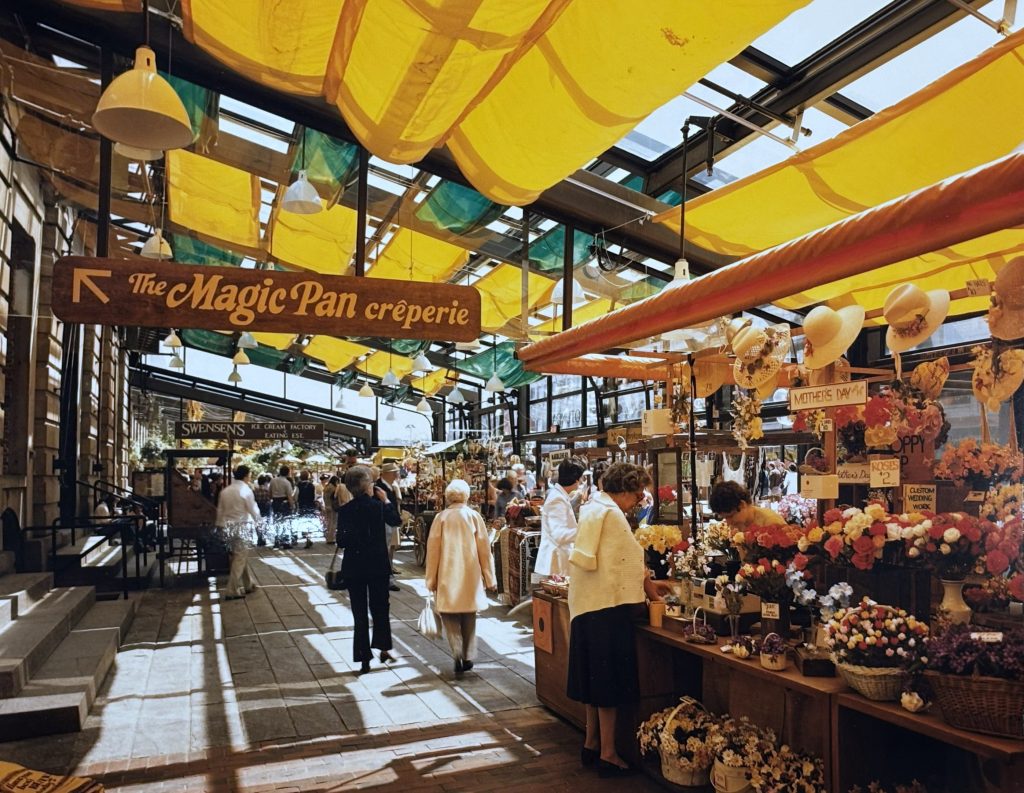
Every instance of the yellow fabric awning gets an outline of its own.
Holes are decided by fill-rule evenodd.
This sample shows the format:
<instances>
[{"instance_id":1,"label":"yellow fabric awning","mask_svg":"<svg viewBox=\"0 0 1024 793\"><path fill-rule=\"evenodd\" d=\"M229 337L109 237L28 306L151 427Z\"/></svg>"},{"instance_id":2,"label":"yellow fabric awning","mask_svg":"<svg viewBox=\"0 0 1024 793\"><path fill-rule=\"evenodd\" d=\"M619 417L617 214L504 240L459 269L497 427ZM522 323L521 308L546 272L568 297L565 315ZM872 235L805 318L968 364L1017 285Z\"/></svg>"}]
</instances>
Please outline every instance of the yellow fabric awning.
<instances>
[{"instance_id":1,"label":"yellow fabric awning","mask_svg":"<svg viewBox=\"0 0 1024 793\"><path fill-rule=\"evenodd\" d=\"M481 326L485 331L498 331L511 319L521 315L521 270L517 267L502 262L473 285L481 294ZM530 309L543 301L548 300L556 282L530 271L528 283L528 304Z\"/></svg>"},{"instance_id":2,"label":"yellow fabric awning","mask_svg":"<svg viewBox=\"0 0 1024 793\"><path fill-rule=\"evenodd\" d=\"M335 372L339 371L349 366L357 359L366 353L371 352L371 348L344 340L329 336L318 335L310 339L304 349L304 354L315 359L322 361L328 370Z\"/></svg>"},{"instance_id":3,"label":"yellow fabric awning","mask_svg":"<svg viewBox=\"0 0 1024 793\"><path fill-rule=\"evenodd\" d=\"M367 271L369 277L415 281L441 282L450 280L451 275L469 258L467 249L400 227L390 239L379 256Z\"/></svg>"},{"instance_id":4,"label":"yellow fabric awning","mask_svg":"<svg viewBox=\"0 0 1024 793\"><path fill-rule=\"evenodd\" d=\"M166 152L168 187L168 215L173 222L223 242L253 248L258 248L260 230L258 216L260 201L259 180L252 174L199 155L178 149Z\"/></svg>"},{"instance_id":5,"label":"yellow fabric awning","mask_svg":"<svg viewBox=\"0 0 1024 793\"><path fill-rule=\"evenodd\" d=\"M429 396L435 395L439 390L447 385L453 385L455 381L448 379L457 377L457 373L447 369L442 368L434 371L422 377L418 376L413 376L408 379L408 383L415 389L424 393Z\"/></svg>"},{"instance_id":6,"label":"yellow fabric awning","mask_svg":"<svg viewBox=\"0 0 1024 793\"><path fill-rule=\"evenodd\" d=\"M284 263L325 274L342 275L348 270L355 248L357 235L356 212L344 205L336 205L320 213L306 215L282 211L278 201L273 209L270 231L270 255Z\"/></svg>"},{"instance_id":7,"label":"yellow fabric awning","mask_svg":"<svg viewBox=\"0 0 1024 793\"><path fill-rule=\"evenodd\" d=\"M1009 97L1024 96L1024 31L1019 31L904 100L841 133L778 164L687 202L686 213L687 239L713 252L742 257L787 241L861 211L1006 155L1024 140L1024 114L1004 112ZM871 309L881 306L889 285L907 280L947 285L959 288L973 272L990 273L1000 264L999 256L1018 249L1020 233L1007 231L807 292L779 302L783 307L801 307L823 299L837 304L854 299ZM984 301L974 300L955 304L956 313L984 308ZM677 208L660 218L678 231L680 214ZM983 262L987 254L995 257L993 262Z\"/></svg>"},{"instance_id":8,"label":"yellow fabric awning","mask_svg":"<svg viewBox=\"0 0 1024 793\"><path fill-rule=\"evenodd\" d=\"M375 352L358 367L361 372L367 373L379 379L384 377L390 367L396 375L400 379L411 373L413 368L413 360L407 357L382 351Z\"/></svg>"},{"instance_id":9,"label":"yellow fabric awning","mask_svg":"<svg viewBox=\"0 0 1024 793\"><path fill-rule=\"evenodd\" d=\"M294 333L283 333L255 332L251 334L257 342L281 351L287 350L295 340L296 336Z\"/></svg>"},{"instance_id":10,"label":"yellow fabric awning","mask_svg":"<svg viewBox=\"0 0 1024 793\"><path fill-rule=\"evenodd\" d=\"M572 326L576 325L604 314L611 310L611 300L604 298L596 298L585 304L573 307L572 316ZM542 324L530 328L531 332L535 331L548 332L558 332L562 330L562 319L560 315Z\"/></svg>"},{"instance_id":11,"label":"yellow fabric awning","mask_svg":"<svg viewBox=\"0 0 1024 793\"><path fill-rule=\"evenodd\" d=\"M190 40L247 77L286 92L323 95L336 104L356 137L374 154L391 162L416 163L435 147L447 143L462 171L480 192L501 203L524 204L614 144L642 119L810 0L735 0L729 3L680 0L638 6L630 0L479 0L467 3L408 0L297 0L284 4L260 0L183 0L184 31Z\"/></svg>"}]
</instances>

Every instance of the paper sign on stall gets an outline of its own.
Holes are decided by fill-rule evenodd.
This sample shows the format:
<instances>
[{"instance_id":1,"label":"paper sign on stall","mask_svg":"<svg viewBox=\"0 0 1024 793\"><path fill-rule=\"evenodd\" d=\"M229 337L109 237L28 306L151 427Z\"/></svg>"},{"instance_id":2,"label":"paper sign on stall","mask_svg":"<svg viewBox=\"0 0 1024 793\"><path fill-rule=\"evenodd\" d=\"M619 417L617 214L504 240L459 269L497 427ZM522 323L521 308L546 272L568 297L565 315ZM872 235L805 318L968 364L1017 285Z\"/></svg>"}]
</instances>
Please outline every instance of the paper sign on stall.
<instances>
[{"instance_id":1,"label":"paper sign on stall","mask_svg":"<svg viewBox=\"0 0 1024 793\"><path fill-rule=\"evenodd\" d=\"M874 488L891 487L896 487L900 485L900 459L895 457L870 458L870 487Z\"/></svg>"},{"instance_id":2,"label":"paper sign on stall","mask_svg":"<svg viewBox=\"0 0 1024 793\"><path fill-rule=\"evenodd\" d=\"M863 380L844 383L836 383L819 386L815 386L789 389L789 405L791 411L802 410L812 410L843 406L865 404L867 400L867 382Z\"/></svg>"},{"instance_id":3,"label":"paper sign on stall","mask_svg":"<svg viewBox=\"0 0 1024 793\"><path fill-rule=\"evenodd\" d=\"M821 499L833 499L838 498L839 484L839 477L835 475L802 475L800 494L803 498Z\"/></svg>"},{"instance_id":4,"label":"paper sign on stall","mask_svg":"<svg viewBox=\"0 0 1024 793\"><path fill-rule=\"evenodd\" d=\"M837 465L837 472L840 484L853 484L868 485L871 480L871 469L869 463L845 463Z\"/></svg>"},{"instance_id":5,"label":"paper sign on stall","mask_svg":"<svg viewBox=\"0 0 1024 793\"><path fill-rule=\"evenodd\" d=\"M933 484L909 484L903 486L903 511L908 512L936 511L936 500L937 486Z\"/></svg>"}]
</instances>

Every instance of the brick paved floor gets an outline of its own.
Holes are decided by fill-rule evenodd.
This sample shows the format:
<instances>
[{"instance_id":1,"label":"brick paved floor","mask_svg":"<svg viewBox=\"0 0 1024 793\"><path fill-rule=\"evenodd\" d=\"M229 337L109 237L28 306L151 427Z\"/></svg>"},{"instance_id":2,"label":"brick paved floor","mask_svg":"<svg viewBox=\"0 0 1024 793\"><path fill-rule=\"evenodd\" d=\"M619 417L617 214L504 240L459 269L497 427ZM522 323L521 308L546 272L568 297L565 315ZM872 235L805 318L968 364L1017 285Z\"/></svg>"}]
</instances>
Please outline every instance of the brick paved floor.
<instances>
[{"instance_id":1,"label":"brick paved floor","mask_svg":"<svg viewBox=\"0 0 1024 793\"><path fill-rule=\"evenodd\" d=\"M372 673L356 677L351 659L352 620L345 595L325 590L321 574L330 561L329 549L320 542L310 550L280 551L262 549L251 565L261 588L243 600L222 601L213 581L180 580L178 587L148 590L121 651L82 733L0 744L0 758L43 770L95 777L110 791L208 791L212 793L272 791L342 791L364 789L415 791L655 790L653 783L639 777L624 783L605 782L578 765L581 733L540 706L534 694L532 630L506 617L507 608L493 605L478 621L479 655L474 670L456 681L445 640L428 641L414 630L424 591L422 571L401 551L401 592L391 595L396 662L385 666L375 662Z\"/></svg>"}]
</instances>

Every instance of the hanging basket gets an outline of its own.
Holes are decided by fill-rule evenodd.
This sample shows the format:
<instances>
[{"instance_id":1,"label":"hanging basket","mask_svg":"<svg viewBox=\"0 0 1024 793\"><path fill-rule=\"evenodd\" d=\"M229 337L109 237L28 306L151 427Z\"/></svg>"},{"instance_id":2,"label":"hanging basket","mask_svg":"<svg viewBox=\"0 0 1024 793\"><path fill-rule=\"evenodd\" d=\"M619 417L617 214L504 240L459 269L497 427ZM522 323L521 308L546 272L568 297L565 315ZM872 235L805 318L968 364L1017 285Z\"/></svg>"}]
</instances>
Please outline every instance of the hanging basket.
<instances>
[{"instance_id":1,"label":"hanging basket","mask_svg":"<svg viewBox=\"0 0 1024 793\"><path fill-rule=\"evenodd\" d=\"M923 673L932 687L943 718L950 726L970 731L1008 737L1024 738L1024 682L984 676L963 676L927 671Z\"/></svg>"},{"instance_id":2,"label":"hanging basket","mask_svg":"<svg viewBox=\"0 0 1024 793\"><path fill-rule=\"evenodd\" d=\"M903 687L905 673L902 669L894 668L881 668L853 665L835 661L836 668L849 686L866 698L876 701L895 701L899 700Z\"/></svg>"}]
</instances>

